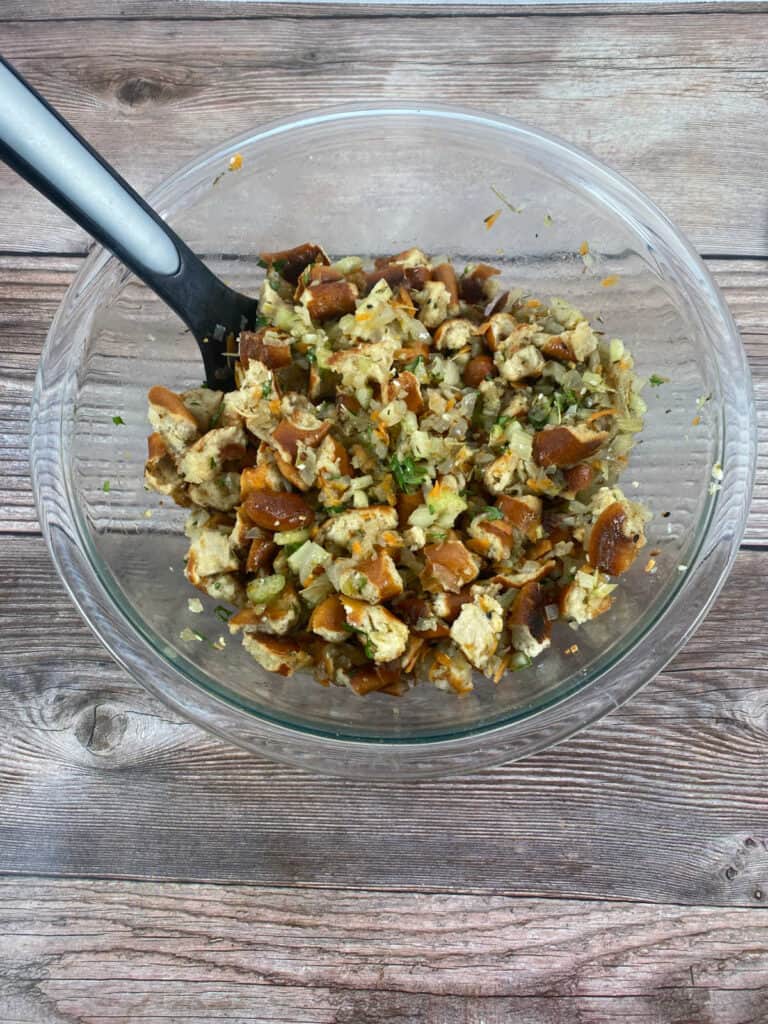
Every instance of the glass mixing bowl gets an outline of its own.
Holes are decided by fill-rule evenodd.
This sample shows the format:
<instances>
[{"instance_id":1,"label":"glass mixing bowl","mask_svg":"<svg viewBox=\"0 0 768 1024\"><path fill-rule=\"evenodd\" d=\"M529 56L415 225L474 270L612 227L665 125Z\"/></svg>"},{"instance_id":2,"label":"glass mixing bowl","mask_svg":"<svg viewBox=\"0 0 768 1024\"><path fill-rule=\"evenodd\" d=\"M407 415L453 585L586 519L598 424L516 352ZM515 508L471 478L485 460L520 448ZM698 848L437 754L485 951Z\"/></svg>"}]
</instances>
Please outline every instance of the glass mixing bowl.
<instances>
[{"instance_id":1,"label":"glass mixing bowl","mask_svg":"<svg viewBox=\"0 0 768 1024\"><path fill-rule=\"evenodd\" d=\"M630 184L586 155L522 124L452 108L349 108L278 122L227 143L178 171L148 198L213 270L241 290L255 292L261 279L257 252L317 240L333 255L392 253L416 244L430 253L500 265L506 282L543 297L564 296L632 349L640 375L662 375L670 382L646 389L648 416L622 485L653 511L646 550L621 582L613 610L575 632L556 622L551 649L528 669L511 674L496 686L481 678L472 696L461 700L422 684L399 699L322 687L301 675L288 680L265 673L232 637L224 649L179 636L188 626L212 641L227 631L207 598L203 614L190 615L187 600L199 594L183 579L184 511L143 490L147 389L157 382L179 390L200 384L203 372L196 346L174 315L102 249L93 252L72 284L51 326L38 373L32 411L32 477L42 528L62 579L83 616L120 664L177 711L237 745L313 770L357 777L409 777L450 773L525 756L555 743L621 704L664 666L698 625L726 577L739 545L749 505L755 452L754 416L749 371L734 323L710 276L690 246L656 208ZM243 154L241 170L227 170L234 153ZM644 572L649 551L655 551L656 572ZM499 208L502 213L489 230L483 220ZM723 480L713 481L713 467L720 463Z\"/></svg>"}]
</instances>

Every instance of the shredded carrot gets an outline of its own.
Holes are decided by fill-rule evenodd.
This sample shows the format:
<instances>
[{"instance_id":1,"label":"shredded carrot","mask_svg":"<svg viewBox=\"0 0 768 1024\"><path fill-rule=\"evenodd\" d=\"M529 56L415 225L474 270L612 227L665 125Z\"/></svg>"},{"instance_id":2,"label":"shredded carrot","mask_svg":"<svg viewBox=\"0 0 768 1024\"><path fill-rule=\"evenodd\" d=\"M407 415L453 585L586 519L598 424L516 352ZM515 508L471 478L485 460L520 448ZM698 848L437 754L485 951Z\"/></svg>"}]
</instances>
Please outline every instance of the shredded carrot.
<instances>
[{"instance_id":1,"label":"shredded carrot","mask_svg":"<svg viewBox=\"0 0 768 1024\"><path fill-rule=\"evenodd\" d=\"M229 162L228 169L231 171L237 171L241 169L243 165L243 159L242 154L238 152L231 157Z\"/></svg>"},{"instance_id":2,"label":"shredded carrot","mask_svg":"<svg viewBox=\"0 0 768 1024\"><path fill-rule=\"evenodd\" d=\"M692 421L692 426L696 426L700 425L701 421L701 417L697 414Z\"/></svg>"},{"instance_id":3,"label":"shredded carrot","mask_svg":"<svg viewBox=\"0 0 768 1024\"><path fill-rule=\"evenodd\" d=\"M362 545L359 541L353 541L351 545L351 551L353 555L357 556L361 555L363 550Z\"/></svg>"},{"instance_id":4,"label":"shredded carrot","mask_svg":"<svg viewBox=\"0 0 768 1024\"><path fill-rule=\"evenodd\" d=\"M572 655L577 653L579 649L578 644L574 643L564 651L564 655Z\"/></svg>"},{"instance_id":5,"label":"shredded carrot","mask_svg":"<svg viewBox=\"0 0 768 1024\"><path fill-rule=\"evenodd\" d=\"M538 492L552 490L553 486L553 482L548 479L542 481L538 481L532 478L529 478L526 483L531 490Z\"/></svg>"},{"instance_id":6,"label":"shredded carrot","mask_svg":"<svg viewBox=\"0 0 768 1024\"><path fill-rule=\"evenodd\" d=\"M498 209L492 214L483 219L487 230L493 227L493 226L498 219L502 212L502 209Z\"/></svg>"},{"instance_id":7,"label":"shredded carrot","mask_svg":"<svg viewBox=\"0 0 768 1024\"><path fill-rule=\"evenodd\" d=\"M492 677L494 684L498 684L500 681L508 665L510 656L506 654L501 660L499 665Z\"/></svg>"},{"instance_id":8,"label":"shredded carrot","mask_svg":"<svg viewBox=\"0 0 768 1024\"><path fill-rule=\"evenodd\" d=\"M655 569L656 565L656 562L654 558L649 558L644 568L644 572L648 573L652 573Z\"/></svg>"},{"instance_id":9,"label":"shredded carrot","mask_svg":"<svg viewBox=\"0 0 768 1024\"><path fill-rule=\"evenodd\" d=\"M607 288L615 286L618 283L619 279L618 275L613 274L606 277L601 281L601 285Z\"/></svg>"},{"instance_id":10,"label":"shredded carrot","mask_svg":"<svg viewBox=\"0 0 768 1024\"><path fill-rule=\"evenodd\" d=\"M584 256L588 254L590 250L589 244L586 240L582 242L579 251L580 255Z\"/></svg>"},{"instance_id":11,"label":"shredded carrot","mask_svg":"<svg viewBox=\"0 0 768 1024\"><path fill-rule=\"evenodd\" d=\"M278 415L281 410L281 404L280 399L274 398L270 400L269 405L270 412L274 415Z\"/></svg>"},{"instance_id":12,"label":"shredded carrot","mask_svg":"<svg viewBox=\"0 0 768 1024\"><path fill-rule=\"evenodd\" d=\"M611 407L597 410L589 415L586 420L586 423L590 423L605 416L614 416L618 415L617 409Z\"/></svg>"},{"instance_id":13,"label":"shredded carrot","mask_svg":"<svg viewBox=\"0 0 768 1024\"><path fill-rule=\"evenodd\" d=\"M526 306L533 309L541 306L541 302L537 299L531 298L526 301Z\"/></svg>"},{"instance_id":14,"label":"shredded carrot","mask_svg":"<svg viewBox=\"0 0 768 1024\"><path fill-rule=\"evenodd\" d=\"M360 311L355 314L355 318L356 322L364 322L372 318L373 313L364 311Z\"/></svg>"}]
</instances>

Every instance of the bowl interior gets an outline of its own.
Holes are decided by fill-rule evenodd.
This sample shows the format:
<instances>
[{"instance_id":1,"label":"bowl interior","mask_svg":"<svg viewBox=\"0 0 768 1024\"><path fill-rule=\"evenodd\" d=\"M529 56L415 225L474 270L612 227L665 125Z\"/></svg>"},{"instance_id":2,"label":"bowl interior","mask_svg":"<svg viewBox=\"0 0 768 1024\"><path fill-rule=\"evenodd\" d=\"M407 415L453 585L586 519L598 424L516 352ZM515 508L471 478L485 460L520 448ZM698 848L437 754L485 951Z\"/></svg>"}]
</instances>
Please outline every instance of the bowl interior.
<instances>
[{"instance_id":1,"label":"bowl interior","mask_svg":"<svg viewBox=\"0 0 768 1024\"><path fill-rule=\"evenodd\" d=\"M528 669L508 676L497 686L479 678L474 694L462 701L422 685L398 700L375 694L362 700L344 689L320 687L309 678L281 679L263 672L215 614L216 602L203 597L204 613L191 615L186 602L196 593L183 577L183 511L143 490L147 389L158 382L177 390L199 385L203 374L195 345L172 312L110 259L83 292L70 294L54 329L68 338L78 368L62 430L64 472L83 547L121 615L131 621L138 637L193 682L258 716L320 734L389 741L452 737L529 716L595 679L635 648L678 591L706 531L713 501L710 474L724 447L720 380L708 304L700 296L712 288L699 264L658 236L656 215L610 174L557 143L516 127L461 114L383 112L318 119L254 136L203 160L162 186L153 200L179 233L227 282L254 293L261 279L257 252L317 240L333 255L389 253L414 245L457 261L480 260L502 266L504 281L545 299L560 295L581 308L610 337L620 337L633 353L640 376L661 375L670 382L646 389L648 416L622 485L629 497L645 502L653 512L646 549L620 585L612 611L575 632L556 622L551 650ZM230 173L227 161L236 148L243 155L243 169ZM207 639L181 640L185 626ZM483 220L498 209L502 212L490 230ZM643 571L652 550L657 570ZM227 643L222 651L210 644L222 635Z\"/></svg>"}]
</instances>

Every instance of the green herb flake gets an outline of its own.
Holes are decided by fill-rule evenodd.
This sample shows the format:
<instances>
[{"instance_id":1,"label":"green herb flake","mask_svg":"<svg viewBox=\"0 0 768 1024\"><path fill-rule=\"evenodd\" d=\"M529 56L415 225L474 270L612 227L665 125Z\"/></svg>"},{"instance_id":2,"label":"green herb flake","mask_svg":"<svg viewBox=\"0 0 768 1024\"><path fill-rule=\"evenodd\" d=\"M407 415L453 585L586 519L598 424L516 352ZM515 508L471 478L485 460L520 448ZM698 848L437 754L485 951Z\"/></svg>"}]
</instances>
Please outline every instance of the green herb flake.
<instances>
[{"instance_id":1,"label":"green herb flake","mask_svg":"<svg viewBox=\"0 0 768 1024\"><path fill-rule=\"evenodd\" d=\"M268 265L265 260L264 261L261 257L257 260L257 264L260 268L264 269L268 269Z\"/></svg>"},{"instance_id":2,"label":"green herb flake","mask_svg":"<svg viewBox=\"0 0 768 1024\"><path fill-rule=\"evenodd\" d=\"M214 610L214 613L222 622L227 623L229 619L233 613L222 605L218 605Z\"/></svg>"},{"instance_id":3,"label":"green herb flake","mask_svg":"<svg viewBox=\"0 0 768 1024\"><path fill-rule=\"evenodd\" d=\"M400 459L393 455L390 460L389 466L399 490L404 493L411 493L418 489L427 477L427 470L425 465L416 463L410 455Z\"/></svg>"},{"instance_id":4,"label":"green herb flake","mask_svg":"<svg viewBox=\"0 0 768 1024\"><path fill-rule=\"evenodd\" d=\"M317 355L314 349L311 348L306 351L306 358L309 364L312 365L317 363Z\"/></svg>"},{"instance_id":5,"label":"green herb flake","mask_svg":"<svg viewBox=\"0 0 768 1024\"><path fill-rule=\"evenodd\" d=\"M210 429L215 428L218 424L222 414L224 406L224 400L222 400L213 414L210 421Z\"/></svg>"},{"instance_id":6,"label":"green herb flake","mask_svg":"<svg viewBox=\"0 0 768 1024\"><path fill-rule=\"evenodd\" d=\"M650 386L655 388L670 382L670 378L658 375L654 373L649 378L649 382Z\"/></svg>"},{"instance_id":7,"label":"green herb flake","mask_svg":"<svg viewBox=\"0 0 768 1024\"><path fill-rule=\"evenodd\" d=\"M491 521L504 519L504 516L500 509L492 506L486 506L483 510L482 514L485 519Z\"/></svg>"},{"instance_id":8,"label":"green herb flake","mask_svg":"<svg viewBox=\"0 0 768 1024\"><path fill-rule=\"evenodd\" d=\"M109 480L105 480L102 485L102 491L105 493L110 493L110 489L111 485Z\"/></svg>"},{"instance_id":9,"label":"green herb flake","mask_svg":"<svg viewBox=\"0 0 768 1024\"><path fill-rule=\"evenodd\" d=\"M424 365L424 359L422 355L419 355L404 365L403 370L414 373L419 367Z\"/></svg>"},{"instance_id":10,"label":"green herb flake","mask_svg":"<svg viewBox=\"0 0 768 1024\"><path fill-rule=\"evenodd\" d=\"M272 392L272 384L269 380L264 383L262 390L262 397L265 399L269 398Z\"/></svg>"},{"instance_id":11,"label":"green herb flake","mask_svg":"<svg viewBox=\"0 0 768 1024\"><path fill-rule=\"evenodd\" d=\"M124 425L125 423L122 417L118 414L113 416L112 419L113 424L118 425Z\"/></svg>"},{"instance_id":12,"label":"green herb flake","mask_svg":"<svg viewBox=\"0 0 768 1024\"><path fill-rule=\"evenodd\" d=\"M324 507L323 511L329 515L336 515L341 513L347 510L347 507L343 505L336 506L330 506Z\"/></svg>"},{"instance_id":13,"label":"green herb flake","mask_svg":"<svg viewBox=\"0 0 768 1024\"><path fill-rule=\"evenodd\" d=\"M213 456L209 456L209 465L211 469L212 469L216 468L217 464L216 460Z\"/></svg>"},{"instance_id":14,"label":"green herb flake","mask_svg":"<svg viewBox=\"0 0 768 1024\"><path fill-rule=\"evenodd\" d=\"M370 640L367 636L364 642L364 652L367 658L373 661L375 650Z\"/></svg>"}]
</instances>

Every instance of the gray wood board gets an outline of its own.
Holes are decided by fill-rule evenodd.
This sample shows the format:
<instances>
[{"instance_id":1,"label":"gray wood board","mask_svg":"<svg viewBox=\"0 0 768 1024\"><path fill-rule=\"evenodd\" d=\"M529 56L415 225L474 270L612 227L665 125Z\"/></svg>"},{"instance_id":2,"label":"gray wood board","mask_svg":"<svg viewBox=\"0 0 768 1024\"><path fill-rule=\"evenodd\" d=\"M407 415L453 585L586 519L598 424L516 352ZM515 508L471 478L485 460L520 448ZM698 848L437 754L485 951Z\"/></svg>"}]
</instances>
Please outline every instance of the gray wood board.
<instances>
[{"instance_id":1,"label":"gray wood board","mask_svg":"<svg viewBox=\"0 0 768 1024\"><path fill-rule=\"evenodd\" d=\"M510 898L489 895L382 893L345 888L335 891L201 885L149 884L32 879L0 882L0 994L6 1023L78 1024L236 1021L243 1024L378 1024L383 1021L452 1024L603 1024L693 1022L704 1024L764 1024L768 989L768 918L764 911Z\"/></svg>"},{"instance_id":2,"label":"gray wood board","mask_svg":"<svg viewBox=\"0 0 768 1024\"><path fill-rule=\"evenodd\" d=\"M270 885L340 885L405 889L479 889L490 892L762 907L768 893L767 644L763 617L752 614L756 596L768 589L768 563L762 553L742 550L731 578L707 621L663 675L622 710L554 750L524 761L453 780L399 784L386 779L358 783L311 777L226 746L166 710L120 670L82 624L54 574L41 538L19 537L0 549L0 628L4 639L0 665L0 872L244 881Z\"/></svg>"},{"instance_id":3,"label":"gray wood board","mask_svg":"<svg viewBox=\"0 0 768 1024\"><path fill-rule=\"evenodd\" d=\"M524 17L474 16L454 11L443 17L410 13L387 17L371 6L361 18L315 5L309 17L295 17L291 7L282 7L276 17L90 18L91 5L82 6L77 20L3 20L3 52L142 192L150 189L175 168L214 143L278 116L338 103L431 102L454 103L511 116L564 136L630 176L709 254L768 255L768 203L763 173L768 161L768 101L764 85L768 13L758 7L749 14L707 12L561 15L537 11ZM0 250L82 252L86 243L83 233L7 171L0 168ZM17 4L4 7L6 19Z\"/></svg>"}]
</instances>

